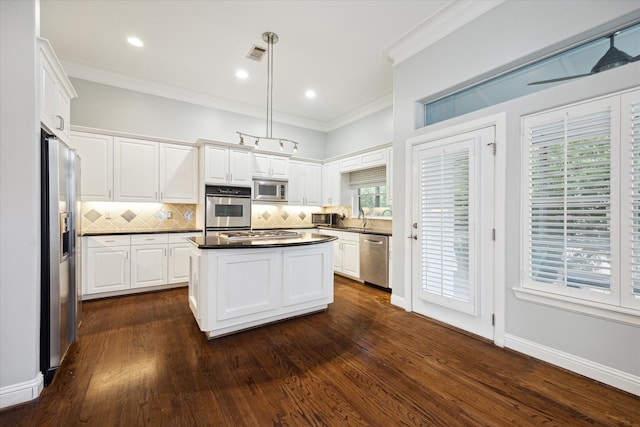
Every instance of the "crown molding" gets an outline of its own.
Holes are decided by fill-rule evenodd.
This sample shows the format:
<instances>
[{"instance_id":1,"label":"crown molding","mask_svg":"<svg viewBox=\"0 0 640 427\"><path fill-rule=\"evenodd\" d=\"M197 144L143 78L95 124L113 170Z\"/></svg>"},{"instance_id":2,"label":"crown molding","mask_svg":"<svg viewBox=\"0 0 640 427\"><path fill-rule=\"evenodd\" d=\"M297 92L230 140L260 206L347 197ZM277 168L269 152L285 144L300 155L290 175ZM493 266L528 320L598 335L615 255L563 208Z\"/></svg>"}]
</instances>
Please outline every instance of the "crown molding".
<instances>
[{"instance_id":1,"label":"crown molding","mask_svg":"<svg viewBox=\"0 0 640 427\"><path fill-rule=\"evenodd\" d=\"M413 56L419 52L457 30L507 0L490 0L478 1L468 0L466 1L451 1L415 27L410 30L383 50L382 55L390 60L394 66Z\"/></svg>"},{"instance_id":2,"label":"crown molding","mask_svg":"<svg viewBox=\"0 0 640 427\"><path fill-rule=\"evenodd\" d=\"M389 90L389 92L358 108L328 121L325 125L325 131L330 131L338 128L365 117L389 107L393 106L393 92Z\"/></svg>"},{"instance_id":3,"label":"crown molding","mask_svg":"<svg viewBox=\"0 0 640 427\"><path fill-rule=\"evenodd\" d=\"M123 74L93 67L80 63L64 59L60 60L68 76L80 79L157 96L163 97L225 111L262 119L266 116L264 108L254 106L186 90L133 77ZM274 112L274 121L285 124L324 132L328 131L326 123L286 114Z\"/></svg>"}]
</instances>

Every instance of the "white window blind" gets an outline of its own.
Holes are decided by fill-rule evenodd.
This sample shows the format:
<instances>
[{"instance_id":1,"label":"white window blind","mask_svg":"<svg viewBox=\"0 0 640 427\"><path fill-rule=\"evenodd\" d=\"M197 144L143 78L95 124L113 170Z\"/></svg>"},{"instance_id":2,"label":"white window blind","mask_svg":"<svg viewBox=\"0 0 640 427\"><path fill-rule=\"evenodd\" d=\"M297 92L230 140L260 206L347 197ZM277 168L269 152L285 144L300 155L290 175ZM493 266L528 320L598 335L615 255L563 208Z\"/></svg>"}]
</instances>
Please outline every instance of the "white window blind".
<instances>
[{"instance_id":1,"label":"white window blind","mask_svg":"<svg viewBox=\"0 0 640 427\"><path fill-rule=\"evenodd\" d=\"M572 288L587 288L600 291L609 291L611 282L611 114L609 110L576 117L567 116L560 120L529 128L529 196L529 250L529 275L534 281Z\"/></svg>"},{"instance_id":2,"label":"white window blind","mask_svg":"<svg viewBox=\"0 0 640 427\"><path fill-rule=\"evenodd\" d=\"M421 159L420 188L420 201L421 291L424 299L442 303L442 299L449 299L453 301L445 304L463 311L475 312L474 292L471 287L470 260L472 253L470 222L470 184L471 144L464 145L446 150L434 150Z\"/></svg>"},{"instance_id":3,"label":"white window blind","mask_svg":"<svg viewBox=\"0 0 640 427\"><path fill-rule=\"evenodd\" d=\"M349 173L349 186L353 189L362 187L381 186L386 185L386 166L376 167L353 171Z\"/></svg>"},{"instance_id":4,"label":"white window blind","mask_svg":"<svg viewBox=\"0 0 640 427\"><path fill-rule=\"evenodd\" d=\"M629 266L631 279L629 284L630 288L624 289L623 293L630 295L629 300L630 306L634 301L636 305L640 305L640 102L631 103L629 116L630 124L629 132L630 142L630 158L631 176L631 206L629 207L631 220L630 241L631 257Z\"/></svg>"}]
</instances>

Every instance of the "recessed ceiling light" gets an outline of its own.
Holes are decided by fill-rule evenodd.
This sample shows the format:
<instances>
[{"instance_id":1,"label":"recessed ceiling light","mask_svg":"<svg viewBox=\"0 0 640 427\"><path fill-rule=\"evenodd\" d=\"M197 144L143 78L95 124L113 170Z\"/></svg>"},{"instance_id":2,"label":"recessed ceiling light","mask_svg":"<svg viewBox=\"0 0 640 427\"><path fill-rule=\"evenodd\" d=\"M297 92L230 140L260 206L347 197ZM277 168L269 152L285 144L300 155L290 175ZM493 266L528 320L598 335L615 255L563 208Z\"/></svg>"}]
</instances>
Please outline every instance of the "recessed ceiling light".
<instances>
[{"instance_id":1,"label":"recessed ceiling light","mask_svg":"<svg viewBox=\"0 0 640 427\"><path fill-rule=\"evenodd\" d=\"M144 44L139 38L135 37L128 37L127 40L130 44L137 47L141 47L145 45Z\"/></svg>"},{"instance_id":2,"label":"recessed ceiling light","mask_svg":"<svg viewBox=\"0 0 640 427\"><path fill-rule=\"evenodd\" d=\"M248 78L248 72L244 70L238 70L236 73L236 77L240 79L244 79Z\"/></svg>"},{"instance_id":3,"label":"recessed ceiling light","mask_svg":"<svg viewBox=\"0 0 640 427\"><path fill-rule=\"evenodd\" d=\"M313 90L310 89L306 91L305 94L307 98L315 98L316 96L316 92Z\"/></svg>"}]
</instances>

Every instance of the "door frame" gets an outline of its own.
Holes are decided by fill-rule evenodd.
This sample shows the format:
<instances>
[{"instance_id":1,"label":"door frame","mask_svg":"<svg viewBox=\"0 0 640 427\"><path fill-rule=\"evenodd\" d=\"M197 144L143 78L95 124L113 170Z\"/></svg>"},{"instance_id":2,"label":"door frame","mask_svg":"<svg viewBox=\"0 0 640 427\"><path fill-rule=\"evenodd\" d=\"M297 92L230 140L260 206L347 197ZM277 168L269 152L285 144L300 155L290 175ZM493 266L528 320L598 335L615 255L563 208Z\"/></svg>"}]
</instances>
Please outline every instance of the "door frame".
<instances>
[{"instance_id":1,"label":"door frame","mask_svg":"<svg viewBox=\"0 0 640 427\"><path fill-rule=\"evenodd\" d=\"M505 322L506 276L505 249L506 242L505 229L506 213L505 209L506 195L506 112L496 114L429 132L407 139L405 143L405 188L404 221L405 233L404 237L411 236L412 232L411 226L413 205L412 198L414 184L412 180L413 172L413 150L414 146L493 126L495 127L495 138L496 150L494 170L494 221L496 232L494 244L494 259L493 263L494 277L493 302L495 319L494 330L494 344L504 348ZM404 279L405 311L413 311L412 260L413 256L412 252L413 248L412 241L406 237L403 241L405 254L403 267Z\"/></svg>"}]
</instances>

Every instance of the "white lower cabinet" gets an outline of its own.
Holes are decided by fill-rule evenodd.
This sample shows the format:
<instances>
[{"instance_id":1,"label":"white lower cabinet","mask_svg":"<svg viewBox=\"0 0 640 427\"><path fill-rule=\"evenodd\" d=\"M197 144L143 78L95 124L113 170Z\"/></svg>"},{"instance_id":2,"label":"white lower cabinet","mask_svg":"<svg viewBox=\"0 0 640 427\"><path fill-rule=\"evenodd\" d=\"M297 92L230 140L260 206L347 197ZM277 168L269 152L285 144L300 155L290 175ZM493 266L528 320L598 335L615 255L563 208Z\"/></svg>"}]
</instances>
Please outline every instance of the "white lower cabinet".
<instances>
[{"instance_id":1,"label":"white lower cabinet","mask_svg":"<svg viewBox=\"0 0 640 427\"><path fill-rule=\"evenodd\" d=\"M189 282L189 252L190 244L184 239L199 235L201 233L159 233L157 234L142 234L110 236L93 236L84 238L83 295L84 299L138 292L148 288Z\"/></svg>"},{"instance_id":2,"label":"white lower cabinet","mask_svg":"<svg viewBox=\"0 0 640 427\"><path fill-rule=\"evenodd\" d=\"M360 270L359 263L359 233L321 229L317 232L321 234L334 236L339 238L334 243L333 257L334 261L334 272L342 274L359 279Z\"/></svg>"},{"instance_id":3,"label":"white lower cabinet","mask_svg":"<svg viewBox=\"0 0 640 427\"><path fill-rule=\"evenodd\" d=\"M85 265L83 268L83 294L93 294L126 290L130 288L130 240L129 236L100 236L101 237L87 237L83 249L87 252L83 258Z\"/></svg>"},{"instance_id":4,"label":"white lower cabinet","mask_svg":"<svg viewBox=\"0 0 640 427\"><path fill-rule=\"evenodd\" d=\"M143 235L131 235L131 288L139 288L162 285L167 283L167 254L168 236L165 234L147 234Z\"/></svg>"}]
</instances>

